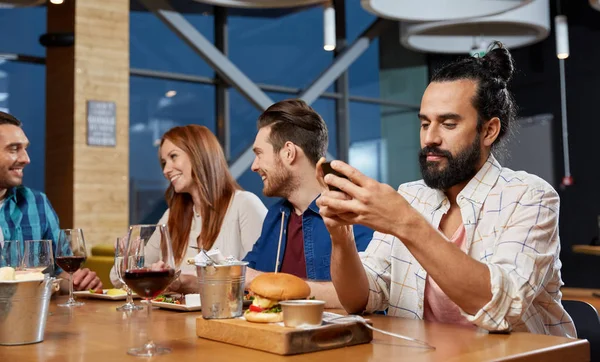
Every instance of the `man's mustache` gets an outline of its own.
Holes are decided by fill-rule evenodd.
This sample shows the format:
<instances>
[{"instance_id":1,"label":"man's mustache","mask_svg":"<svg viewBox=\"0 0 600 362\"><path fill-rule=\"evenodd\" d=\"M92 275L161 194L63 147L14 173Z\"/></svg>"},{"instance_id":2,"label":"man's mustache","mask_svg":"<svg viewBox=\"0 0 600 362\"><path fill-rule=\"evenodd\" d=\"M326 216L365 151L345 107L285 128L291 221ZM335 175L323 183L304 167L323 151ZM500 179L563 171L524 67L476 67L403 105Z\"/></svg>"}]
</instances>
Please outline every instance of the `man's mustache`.
<instances>
[{"instance_id":1,"label":"man's mustache","mask_svg":"<svg viewBox=\"0 0 600 362\"><path fill-rule=\"evenodd\" d=\"M441 148L430 146L426 146L421 149L419 153L419 157L421 158L425 158L430 155L435 156L439 156L448 158L452 158L452 154L449 151L440 149Z\"/></svg>"},{"instance_id":2,"label":"man's mustache","mask_svg":"<svg viewBox=\"0 0 600 362\"><path fill-rule=\"evenodd\" d=\"M26 163L14 163L14 164L9 167L11 168L23 168L28 164Z\"/></svg>"}]
</instances>

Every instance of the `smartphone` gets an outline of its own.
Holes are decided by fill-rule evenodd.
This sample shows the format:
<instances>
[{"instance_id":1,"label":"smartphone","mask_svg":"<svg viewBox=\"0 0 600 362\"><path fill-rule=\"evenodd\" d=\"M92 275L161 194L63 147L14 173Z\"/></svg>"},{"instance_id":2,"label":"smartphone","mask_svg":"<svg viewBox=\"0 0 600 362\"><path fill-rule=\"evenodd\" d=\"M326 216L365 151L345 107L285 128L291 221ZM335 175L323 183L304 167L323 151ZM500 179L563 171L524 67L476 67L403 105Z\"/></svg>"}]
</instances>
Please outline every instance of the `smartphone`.
<instances>
[{"instance_id":1,"label":"smartphone","mask_svg":"<svg viewBox=\"0 0 600 362\"><path fill-rule=\"evenodd\" d=\"M339 177L343 178L348 179L348 177L333 169L330 162L326 162L321 165L324 175L324 176L328 174L333 174ZM332 191L336 191L343 192L343 191L336 187L331 185L328 185L329 190Z\"/></svg>"}]
</instances>

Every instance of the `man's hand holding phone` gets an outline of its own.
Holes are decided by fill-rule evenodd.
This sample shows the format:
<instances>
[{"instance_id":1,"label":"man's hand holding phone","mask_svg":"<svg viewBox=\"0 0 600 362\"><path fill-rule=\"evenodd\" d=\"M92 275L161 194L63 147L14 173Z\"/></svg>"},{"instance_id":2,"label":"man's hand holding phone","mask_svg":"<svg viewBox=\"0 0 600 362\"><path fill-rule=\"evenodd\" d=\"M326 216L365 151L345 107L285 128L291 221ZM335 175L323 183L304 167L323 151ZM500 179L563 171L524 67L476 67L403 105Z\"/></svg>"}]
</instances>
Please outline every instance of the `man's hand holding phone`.
<instances>
[{"instance_id":1,"label":"man's hand holding phone","mask_svg":"<svg viewBox=\"0 0 600 362\"><path fill-rule=\"evenodd\" d=\"M349 178L338 171L334 170L331 166L331 162L323 162L321 165L323 172L323 177L324 177L328 174L332 174L338 177L339 177L347 179ZM335 191L344 192L335 186L327 185L329 190L331 191Z\"/></svg>"},{"instance_id":2,"label":"man's hand holding phone","mask_svg":"<svg viewBox=\"0 0 600 362\"><path fill-rule=\"evenodd\" d=\"M326 162L325 158L321 158L317 163L316 172L316 177L322 188L321 197L316 201L318 206L320 198L327 198L343 200L348 200L349 196L339 189L326 183L324 179L326 175L331 174L341 178L347 178L346 176L333 169L330 162ZM333 239L337 239L336 236L343 238L353 237L352 226L337 217L335 213L329 212L319 206L321 215Z\"/></svg>"},{"instance_id":3,"label":"man's hand holding phone","mask_svg":"<svg viewBox=\"0 0 600 362\"><path fill-rule=\"evenodd\" d=\"M328 226L336 226L360 224L384 233L396 235L398 228L403 229L413 220L412 216L415 212L404 198L394 189L386 184L380 183L366 176L355 168L341 161L336 160L330 163L331 172L326 173L325 159L321 159L317 165L317 176L324 188L335 187L341 191L328 190L323 192L321 196L317 201L321 215Z\"/></svg>"}]
</instances>

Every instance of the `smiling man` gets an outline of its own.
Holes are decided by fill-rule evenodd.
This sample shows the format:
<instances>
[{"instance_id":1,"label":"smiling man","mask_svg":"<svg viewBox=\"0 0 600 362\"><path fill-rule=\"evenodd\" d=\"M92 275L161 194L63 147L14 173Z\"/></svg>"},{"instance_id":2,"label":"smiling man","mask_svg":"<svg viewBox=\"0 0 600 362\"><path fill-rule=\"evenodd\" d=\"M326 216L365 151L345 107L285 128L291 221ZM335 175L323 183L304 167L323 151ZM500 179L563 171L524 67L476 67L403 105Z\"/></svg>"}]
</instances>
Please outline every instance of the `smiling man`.
<instances>
[{"instance_id":1,"label":"smiling man","mask_svg":"<svg viewBox=\"0 0 600 362\"><path fill-rule=\"evenodd\" d=\"M507 86L513 72L513 61L508 51L497 44L484 58L466 58L445 66L434 75L422 98L419 116L421 149L419 160L423 180L400 185L398 193L389 186L378 183L342 162L332 162L332 167L348 177L350 181L329 174L323 181L337 187L344 192L326 191L316 203L332 236L332 279L340 301L348 312L388 310L390 315L480 328L492 331L522 331L575 337L572 320L561 305L560 246L558 231L559 197L549 184L536 176L502 167L491 152L506 136L515 120L516 108ZM354 247L352 229L347 225L362 224L377 230L366 252L359 254Z\"/></svg>"},{"instance_id":2,"label":"smiling man","mask_svg":"<svg viewBox=\"0 0 600 362\"><path fill-rule=\"evenodd\" d=\"M57 216L45 194L31 189L22 185L23 179L23 170L30 162L27 149L30 143L21 127L21 122L10 114L0 112L0 244L5 240L16 240L20 242L21 250L23 256L23 241L28 240L52 240L55 256L60 227ZM102 283L95 273L84 267L73 274L73 285L78 290L84 290L92 288L102 288ZM65 290L68 286L69 275L55 265L54 270L55 274L63 278L61 289Z\"/></svg>"},{"instance_id":3,"label":"smiling man","mask_svg":"<svg viewBox=\"0 0 600 362\"><path fill-rule=\"evenodd\" d=\"M292 274L304 279L313 280L309 283L313 296L327 301L329 307L340 307L330 282L331 240L315 202L323 189L315 176L317 160L325 155L328 144L328 131L325 123L319 114L302 100L291 99L276 103L267 109L258 119L258 132L253 147L255 158L251 169L260 175L264 184L263 191L265 196L282 198L269 208L263 224L261 236L245 259L249 263L249 267L262 272L271 272L278 271ZM357 226L354 231L356 235L355 248L361 251L365 249L374 231L362 226ZM250 281L258 274L254 269L247 272L247 280ZM277 260L278 248L280 252Z\"/></svg>"}]
</instances>

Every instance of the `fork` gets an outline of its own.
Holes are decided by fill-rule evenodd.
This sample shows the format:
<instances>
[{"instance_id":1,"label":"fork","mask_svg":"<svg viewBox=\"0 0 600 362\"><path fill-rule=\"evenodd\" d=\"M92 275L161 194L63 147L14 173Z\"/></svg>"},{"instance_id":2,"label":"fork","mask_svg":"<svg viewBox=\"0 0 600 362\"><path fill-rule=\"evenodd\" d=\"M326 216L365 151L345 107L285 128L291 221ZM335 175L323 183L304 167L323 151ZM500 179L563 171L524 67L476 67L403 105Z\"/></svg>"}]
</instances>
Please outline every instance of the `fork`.
<instances>
[{"instance_id":1,"label":"fork","mask_svg":"<svg viewBox=\"0 0 600 362\"><path fill-rule=\"evenodd\" d=\"M421 345L421 348L436 350L436 348L430 345L426 342L416 339L402 335L390 332L374 327L367 323L363 317L356 315L349 315L345 316L341 314L340 316L329 319L328 318L326 322L337 324L332 321L343 319L348 319L353 320L362 324L367 327L367 328L380 333L397 338L413 342Z\"/></svg>"}]
</instances>

